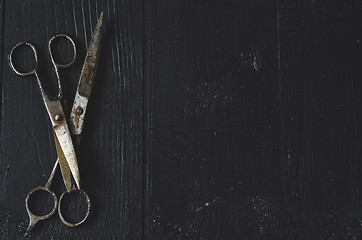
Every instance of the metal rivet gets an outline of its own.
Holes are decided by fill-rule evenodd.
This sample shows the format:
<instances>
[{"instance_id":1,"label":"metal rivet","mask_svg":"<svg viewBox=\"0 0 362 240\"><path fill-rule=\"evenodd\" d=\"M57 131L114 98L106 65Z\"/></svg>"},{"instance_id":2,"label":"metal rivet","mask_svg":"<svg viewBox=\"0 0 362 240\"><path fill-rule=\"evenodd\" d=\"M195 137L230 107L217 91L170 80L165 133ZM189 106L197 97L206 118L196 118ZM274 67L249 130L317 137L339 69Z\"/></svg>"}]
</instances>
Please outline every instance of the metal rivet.
<instances>
[{"instance_id":1,"label":"metal rivet","mask_svg":"<svg viewBox=\"0 0 362 240\"><path fill-rule=\"evenodd\" d=\"M56 121L60 121L62 118L62 116L58 114L57 115L56 114L54 118Z\"/></svg>"},{"instance_id":2,"label":"metal rivet","mask_svg":"<svg viewBox=\"0 0 362 240\"><path fill-rule=\"evenodd\" d=\"M82 114L83 112L83 108L79 106L76 111L77 111L78 114Z\"/></svg>"}]
</instances>

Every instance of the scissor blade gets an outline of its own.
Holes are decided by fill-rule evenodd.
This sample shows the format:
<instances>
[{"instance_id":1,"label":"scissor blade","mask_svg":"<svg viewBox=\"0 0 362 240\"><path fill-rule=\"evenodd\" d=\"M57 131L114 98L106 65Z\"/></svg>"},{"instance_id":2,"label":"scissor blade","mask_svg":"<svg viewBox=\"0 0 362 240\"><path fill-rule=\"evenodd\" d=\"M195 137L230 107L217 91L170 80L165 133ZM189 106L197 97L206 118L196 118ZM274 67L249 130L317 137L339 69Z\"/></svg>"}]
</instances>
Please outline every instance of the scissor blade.
<instances>
[{"instance_id":1,"label":"scissor blade","mask_svg":"<svg viewBox=\"0 0 362 240\"><path fill-rule=\"evenodd\" d=\"M63 152L56 134L54 133L55 140L57 153L58 155L58 159L62 175L63 179L67 192L70 192L71 190L71 172L68 164L66 160L65 156Z\"/></svg>"},{"instance_id":2,"label":"scissor blade","mask_svg":"<svg viewBox=\"0 0 362 240\"><path fill-rule=\"evenodd\" d=\"M69 128L73 135L80 135L82 131L83 127L84 118L86 111L89 98L91 94L97 69L98 62L102 36L103 16L103 11L100 15L90 42L89 46L85 60L82 70L71 113L69 121Z\"/></svg>"},{"instance_id":3,"label":"scissor blade","mask_svg":"<svg viewBox=\"0 0 362 240\"><path fill-rule=\"evenodd\" d=\"M80 190L80 177L77 160L74 148L70 134L69 130L66 124L62 124L57 126L53 128L54 132L57 137L59 141L59 143L63 152L72 174L77 186Z\"/></svg>"}]
</instances>

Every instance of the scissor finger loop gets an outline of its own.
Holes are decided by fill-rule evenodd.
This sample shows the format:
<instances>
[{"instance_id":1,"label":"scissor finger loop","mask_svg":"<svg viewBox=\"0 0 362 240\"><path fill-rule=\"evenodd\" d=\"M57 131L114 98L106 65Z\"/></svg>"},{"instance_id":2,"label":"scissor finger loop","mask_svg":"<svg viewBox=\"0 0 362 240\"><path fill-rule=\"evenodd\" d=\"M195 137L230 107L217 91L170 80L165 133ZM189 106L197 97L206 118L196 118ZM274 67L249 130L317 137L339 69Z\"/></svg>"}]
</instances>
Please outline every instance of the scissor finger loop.
<instances>
[{"instance_id":1,"label":"scissor finger loop","mask_svg":"<svg viewBox=\"0 0 362 240\"><path fill-rule=\"evenodd\" d=\"M69 227L75 227L80 225L86 221L90 213L91 206L91 202L89 196L82 190L77 188L73 188L69 193L66 191L60 196L59 201L58 210L58 214L62 222ZM66 220L63 215L62 212L61 208L62 204L62 201L65 195L68 194L72 193L74 192L78 192L85 197L87 204L87 210L86 214L82 220L78 222L74 223L72 223Z\"/></svg>"},{"instance_id":2,"label":"scissor finger loop","mask_svg":"<svg viewBox=\"0 0 362 240\"><path fill-rule=\"evenodd\" d=\"M57 68L62 69L67 68L74 64L75 61L77 57L77 52L75 43L71 37L65 34L56 34L50 39L48 45L48 49L50 56L52 62L55 68ZM52 49L54 43L56 39L60 39L58 38L65 38L71 43L73 50L73 58L69 63L63 64L58 63L55 61Z\"/></svg>"},{"instance_id":3,"label":"scissor finger loop","mask_svg":"<svg viewBox=\"0 0 362 240\"><path fill-rule=\"evenodd\" d=\"M47 219L48 218L52 216L55 212L58 206L58 199L54 192L53 192L47 187L39 187L35 188L28 193L25 201L26 203L26 209L30 220L29 225L27 229L27 231L30 231L35 225L38 221ZM29 206L29 200L34 193L38 192L40 191L45 191L51 195L53 197L54 203L53 209L48 214L42 215L38 215L32 212Z\"/></svg>"},{"instance_id":4,"label":"scissor finger loop","mask_svg":"<svg viewBox=\"0 0 362 240\"><path fill-rule=\"evenodd\" d=\"M35 74L37 70L38 60L38 55L35 46L29 42L22 41L22 42L17 43L11 50L9 54L9 64L11 69L17 74L21 76L27 76L33 74ZM29 46L32 50L34 54L35 61L35 65L33 69L27 72L24 72L17 69L16 68L13 62L13 55L15 50L22 46Z\"/></svg>"}]
</instances>

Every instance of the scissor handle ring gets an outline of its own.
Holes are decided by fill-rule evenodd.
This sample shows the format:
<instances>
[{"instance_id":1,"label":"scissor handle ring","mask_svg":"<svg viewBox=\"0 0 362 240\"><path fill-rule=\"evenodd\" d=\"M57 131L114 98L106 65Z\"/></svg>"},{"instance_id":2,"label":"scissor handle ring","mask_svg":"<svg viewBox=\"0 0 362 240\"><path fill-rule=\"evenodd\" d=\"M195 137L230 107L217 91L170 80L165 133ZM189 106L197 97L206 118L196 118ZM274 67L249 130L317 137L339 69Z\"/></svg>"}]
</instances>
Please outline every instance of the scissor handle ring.
<instances>
[{"instance_id":1,"label":"scissor handle ring","mask_svg":"<svg viewBox=\"0 0 362 240\"><path fill-rule=\"evenodd\" d=\"M27 76L33 74L35 74L37 70L38 61L38 57L36 49L34 45L29 42L22 41L15 45L11 50L9 54L9 64L11 69L17 74L21 76ZM14 50L23 45L29 46L32 50L34 54L35 60L35 67L31 70L27 72L23 72L16 69L13 63L13 54Z\"/></svg>"},{"instance_id":2,"label":"scissor handle ring","mask_svg":"<svg viewBox=\"0 0 362 240\"><path fill-rule=\"evenodd\" d=\"M67 68L69 67L75 62L77 55L76 45L71 37L65 34L56 34L50 39L48 45L48 49L53 65L57 68ZM71 44L73 48L73 59L68 63L64 64L60 64L55 62L52 50L52 45L55 39L57 39L58 38L65 38L70 41Z\"/></svg>"},{"instance_id":3,"label":"scissor handle ring","mask_svg":"<svg viewBox=\"0 0 362 240\"><path fill-rule=\"evenodd\" d=\"M78 192L85 196L87 203L87 212L84 218L80 221L75 223L71 223L66 220L65 219L62 214L61 209L61 203L63 198L68 192L66 191L61 195L59 199L58 212L60 218L63 223L69 227L75 227L80 225L85 222L89 215L90 214L91 202L88 195L82 190L80 189L74 188L68 193L74 192Z\"/></svg>"},{"instance_id":4,"label":"scissor handle ring","mask_svg":"<svg viewBox=\"0 0 362 240\"><path fill-rule=\"evenodd\" d=\"M48 188L39 186L39 187L33 189L27 194L26 201L26 209L28 213L30 219L36 222L40 220L43 220L48 218L52 216L55 212L58 206L58 201L57 197L54 192L50 191ZM53 197L54 201L54 206L51 212L45 215L41 215L41 216L35 214L31 212L28 202L32 194L39 191L45 191L47 192Z\"/></svg>"}]
</instances>

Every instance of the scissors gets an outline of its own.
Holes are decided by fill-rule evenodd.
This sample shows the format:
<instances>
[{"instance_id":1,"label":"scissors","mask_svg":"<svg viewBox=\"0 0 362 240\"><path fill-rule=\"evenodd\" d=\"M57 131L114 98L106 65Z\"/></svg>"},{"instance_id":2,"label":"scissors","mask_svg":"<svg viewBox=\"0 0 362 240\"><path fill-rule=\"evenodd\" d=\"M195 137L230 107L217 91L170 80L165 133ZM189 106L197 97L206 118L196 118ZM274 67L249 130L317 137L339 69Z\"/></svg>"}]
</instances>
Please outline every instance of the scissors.
<instances>
[{"instance_id":1,"label":"scissors","mask_svg":"<svg viewBox=\"0 0 362 240\"><path fill-rule=\"evenodd\" d=\"M56 99L49 97L44 89L38 73L38 55L35 46L29 42L20 42L11 49L9 56L9 64L11 69L19 76L24 76L35 75L38 83L45 106L52 124L58 157L48 180L44 187L40 186L33 189L28 193L25 202L26 208L29 218L29 223L27 231L31 231L38 221L47 219L53 215L58 208L59 217L64 224L70 227L74 227L83 223L88 217L90 212L91 204L89 197L81 188L79 171L76 154L72 139L72 134L76 139L76 146L79 147L84 120L85 115L89 98L91 94L96 74L101 43L102 36L103 16L103 11L97 22L94 32L92 36L81 73L69 120L69 127L64 113L65 103L62 98L63 94L59 70L68 68L74 64L77 56L76 46L71 37L65 34L58 34L52 37L48 43L48 49L51 60L56 76L58 87L58 94ZM87 204L87 211L83 219L79 222L73 223L65 219L61 210L62 201L65 195L72 192L79 193L85 197ZM40 191L45 191L53 197L54 202L54 206L50 213L43 215L34 214L29 207L29 200L33 194ZM18 70L13 62L14 56L14 51L20 47L30 47L34 55L35 61L35 65L33 69L27 72ZM64 38L70 42L73 48L73 58L69 63L61 64L56 62L52 51L53 43L60 38ZM50 188L57 169L59 164L66 189L61 195L59 200L54 192ZM71 180L72 175L76 186L72 187Z\"/></svg>"}]
</instances>

